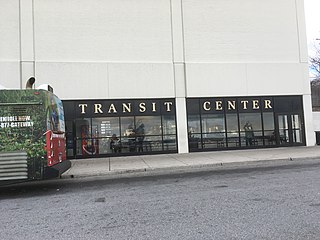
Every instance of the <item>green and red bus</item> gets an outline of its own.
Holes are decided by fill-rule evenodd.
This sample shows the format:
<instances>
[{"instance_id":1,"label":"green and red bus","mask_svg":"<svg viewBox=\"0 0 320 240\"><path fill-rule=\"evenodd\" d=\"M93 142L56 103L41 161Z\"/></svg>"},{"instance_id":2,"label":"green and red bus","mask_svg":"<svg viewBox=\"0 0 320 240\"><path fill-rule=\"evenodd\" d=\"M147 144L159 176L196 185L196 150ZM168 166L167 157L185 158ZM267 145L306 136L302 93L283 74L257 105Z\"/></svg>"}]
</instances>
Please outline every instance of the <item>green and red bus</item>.
<instances>
[{"instance_id":1,"label":"green and red bus","mask_svg":"<svg viewBox=\"0 0 320 240\"><path fill-rule=\"evenodd\" d=\"M66 159L65 127L63 106L61 100L56 96L52 92L40 89L26 89L24 90L0 90L0 185L25 181L38 180L58 177L72 166L70 161Z\"/></svg>"}]
</instances>

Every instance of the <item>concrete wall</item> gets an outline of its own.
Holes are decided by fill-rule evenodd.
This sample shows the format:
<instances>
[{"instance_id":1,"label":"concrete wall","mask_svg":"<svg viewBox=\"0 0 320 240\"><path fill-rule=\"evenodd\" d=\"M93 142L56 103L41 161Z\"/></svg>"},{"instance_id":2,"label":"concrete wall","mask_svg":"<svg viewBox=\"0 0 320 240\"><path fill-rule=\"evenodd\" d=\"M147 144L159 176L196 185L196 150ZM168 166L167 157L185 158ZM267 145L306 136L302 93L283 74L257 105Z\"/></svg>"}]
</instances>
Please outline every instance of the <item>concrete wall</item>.
<instances>
[{"instance_id":1,"label":"concrete wall","mask_svg":"<svg viewBox=\"0 0 320 240\"><path fill-rule=\"evenodd\" d=\"M304 96L305 117L308 145L314 145L311 109L309 103L310 93L307 64L308 60L304 17L303 0L238 0L65 0L0 0L0 84L10 87L21 88L30 76L35 75L38 85L48 83L53 86L56 94L63 99L100 98L146 98L177 97L177 107L185 108L185 97L223 96L284 95L298 94ZM185 111L181 111L178 134L180 139L186 136L186 120Z\"/></svg>"},{"instance_id":2,"label":"concrete wall","mask_svg":"<svg viewBox=\"0 0 320 240\"><path fill-rule=\"evenodd\" d=\"M0 0L0 39L0 84L5 86L9 88L20 88L20 48L19 19L19 0L5 1L7 0Z\"/></svg>"},{"instance_id":3,"label":"concrete wall","mask_svg":"<svg viewBox=\"0 0 320 240\"><path fill-rule=\"evenodd\" d=\"M41 80L48 81L55 86L65 85L61 94L65 98L116 98L166 96L174 97L174 82L173 78L170 9L170 0L150 0L128 1L108 0L110 1L96 0L91 1L77 0L62 1L38 0L35 3L35 38L37 66L37 72ZM77 92L72 91L75 84L65 84L69 82L77 82ZM47 78L48 72L52 73ZM65 80L63 85L61 79Z\"/></svg>"},{"instance_id":4,"label":"concrete wall","mask_svg":"<svg viewBox=\"0 0 320 240\"><path fill-rule=\"evenodd\" d=\"M188 95L195 96L228 95L226 96L241 95L292 94L302 94L309 90L304 88L301 80L305 70L303 63L307 63L307 48L300 49L299 43L299 31L305 31L304 27L300 29L297 23L297 6L295 0L271 0L267 1L251 0L234 1L230 0L205 0L201 1L193 0L184 0L185 45Z\"/></svg>"}]
</instances>

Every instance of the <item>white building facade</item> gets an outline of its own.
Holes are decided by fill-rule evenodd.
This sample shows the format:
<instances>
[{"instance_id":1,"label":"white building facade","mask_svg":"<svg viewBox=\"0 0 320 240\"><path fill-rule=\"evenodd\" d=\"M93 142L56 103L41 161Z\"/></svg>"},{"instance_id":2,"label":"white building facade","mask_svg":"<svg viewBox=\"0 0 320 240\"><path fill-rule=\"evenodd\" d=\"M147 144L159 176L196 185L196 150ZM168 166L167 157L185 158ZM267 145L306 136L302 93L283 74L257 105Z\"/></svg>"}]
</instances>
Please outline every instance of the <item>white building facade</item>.
<instances>
[{"instance_id":1,"label":"white building facade","mask_svg":"<svg viewBox=\"0 0 320 240\"><path fill-rule=\"evenodd\" d=\"M55 94L63 100L66 111L68 156L79 158L95 155L133 154L204 151L303 145L310 146L316 145L313 127L310 86L308 78L308 59L303 0L242 0L238 1L224 0L12 0L0 0L0 70L1 76L0 84L8 88L24 88L25 82L30 76L35 76L37 85L48 83L53 86ZM114 148L112 136L121 142L121 147ZM138 129L141 124L145 127L140 134Z\"/></svg>"}]
</instances>

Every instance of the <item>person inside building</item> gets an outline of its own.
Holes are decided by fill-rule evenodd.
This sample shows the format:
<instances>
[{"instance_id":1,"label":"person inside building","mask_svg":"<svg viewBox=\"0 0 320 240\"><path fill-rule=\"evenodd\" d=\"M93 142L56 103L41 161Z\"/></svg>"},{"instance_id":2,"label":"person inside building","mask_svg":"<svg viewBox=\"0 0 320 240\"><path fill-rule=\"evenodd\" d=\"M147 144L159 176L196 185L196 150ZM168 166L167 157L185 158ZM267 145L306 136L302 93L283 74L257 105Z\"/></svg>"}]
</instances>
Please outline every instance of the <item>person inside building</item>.
<instances>
[{"instance_id":1,"label":"person inside building","mask_svg":"<svg viewBox=\"0 0 320 240\"><path fill-rule=\"evenodd\" d=\"M136 132L137 142L137 148L138 152L143 152L143 142L145 137L144 124L141 122L140 122L138 127L135 132Z\"/></svg>"},{"instance_id":2,"label":"person inside building","mask_svg":"<svg viewBox=\"0 0 320 240\"><path fill-rule=\"evenodd\" d=\"M136 150L136 132L134 128L133 129L134 124L132 123L130 124L129 124L127 129L125 131L125 136L129 137L128 138L129 153L130 152L135 152Z\"/></svg>"},{"instance_id":3,"label":"person inside building","mask_svg":"<svg viewBox=\"0 0 320 240\"><path fill-rule=\"evenodd\" d=\"M254 134L252 125L248 120L244 126L245 133L246 145L247 146L252 146L254 137Z\"/></svg>"},{"instance_id":4,"label":"person inside building","mask_svg":"<svg viewBox=\"0 0 320 240\"><path fill-rule=\"evenodd\" d=\"M113 134L110 140L110 149L111 149L113 153L117 153L121 152L121 143L119 139L117 138L116 134Z\"/></svg>"}]
</instances>

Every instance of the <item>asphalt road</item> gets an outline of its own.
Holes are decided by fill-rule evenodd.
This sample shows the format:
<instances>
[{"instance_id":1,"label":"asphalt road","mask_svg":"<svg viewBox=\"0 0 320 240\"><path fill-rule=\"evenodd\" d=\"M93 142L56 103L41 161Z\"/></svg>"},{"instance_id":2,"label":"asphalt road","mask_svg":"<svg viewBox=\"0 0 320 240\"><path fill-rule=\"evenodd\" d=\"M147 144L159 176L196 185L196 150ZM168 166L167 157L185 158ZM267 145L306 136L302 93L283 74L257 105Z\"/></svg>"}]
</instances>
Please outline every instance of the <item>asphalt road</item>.
<instances>
[{"instance_id":1,"label":"asphalt road","mask_svg":"<svg viewBox=\"0 0 320 240\"><path fill-rule=\"evenodd\" d=\"M102 178L86 179L57 180L30 184L23 184L4 188L0 188L0 239L34 239L140 239L255 239L320 239L320 168L318 164L311 165L276 168L203 172L163 176L108 180Z\"/></svg>"}]
</instances>

